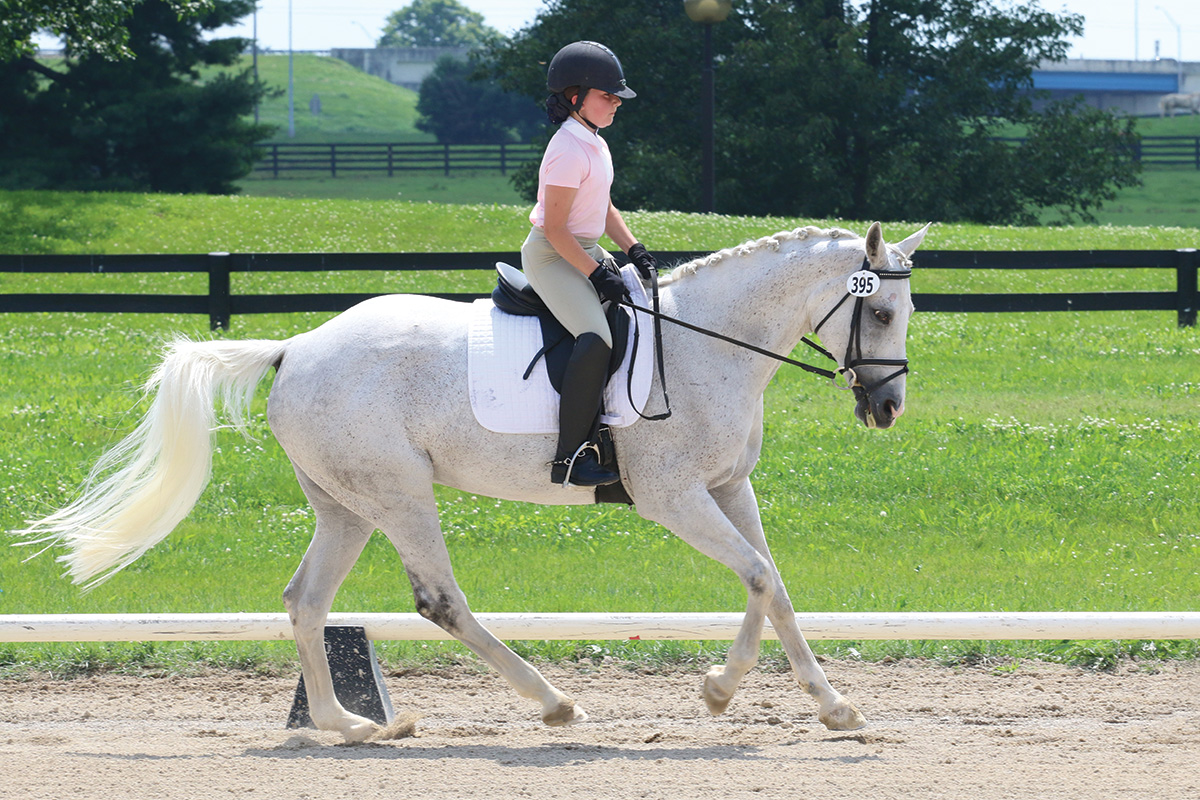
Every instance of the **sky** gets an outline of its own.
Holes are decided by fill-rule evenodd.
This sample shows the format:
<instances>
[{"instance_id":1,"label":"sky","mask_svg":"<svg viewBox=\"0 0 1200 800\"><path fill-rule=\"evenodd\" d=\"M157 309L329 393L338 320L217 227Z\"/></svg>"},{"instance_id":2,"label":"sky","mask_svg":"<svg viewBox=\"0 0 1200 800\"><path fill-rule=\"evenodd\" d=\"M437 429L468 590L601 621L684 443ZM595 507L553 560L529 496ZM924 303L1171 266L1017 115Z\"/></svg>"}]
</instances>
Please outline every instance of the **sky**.
<instances>
[{"instance_id":1,"label":"sky","mask_svg":"<svg viewBox=\"0 0 1200 800\"><path fill-rule=\"evenodd\" d=\"M1085 15L1085 35L1071 41L1070 58L1152 60L1156 55L1173 60L1181 54L1184 61L1200 61L1200 3L1195 0L1038 0L1047 11L1068 11ZM291 39L294 50L326 50L336 47L371 47L380 36L388 14L407 5L410 0L259 0L257 18L260 49L288 50L288 11L291 6ZM460 0L464 5L483 14L487 24L508 36L530 23L545 4L542 0ZM253 37L252 17L247 17L242 25L221 29L213 35ZM41 46L56 47L50 39Z\"/></svg>"}]
</instances>

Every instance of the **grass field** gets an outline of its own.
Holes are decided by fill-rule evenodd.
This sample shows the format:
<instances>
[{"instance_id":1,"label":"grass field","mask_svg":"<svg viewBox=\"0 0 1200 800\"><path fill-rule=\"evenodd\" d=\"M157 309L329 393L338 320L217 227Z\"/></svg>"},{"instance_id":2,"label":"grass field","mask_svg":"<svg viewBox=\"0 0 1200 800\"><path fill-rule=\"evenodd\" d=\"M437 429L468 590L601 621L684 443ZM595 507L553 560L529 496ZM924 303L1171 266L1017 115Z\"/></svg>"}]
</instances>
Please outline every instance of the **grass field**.
<instances>
[{"instance_id":1,"label":"grass field","mask_svg":"<svg viewBox=\"0 0 1200 800\"><path fill-rule=\"evenodd\" d=\"M1173 312L1074 314L917 314L911 329L908 411L896 429L880 433L859 427L843 394L801 371L782 369L766 396L766 451L755 475L766 528L797 609L839 611L1200 610L1200 381L1200 332L1176 328ZM0 195L0 253L514 250L525 233L524 207L391 202L17 193ZM272 611L310 536L312 519L285 459L264 426L265 381L256 404L255 442L219 433L213 483L179 530L124 573L86 596L61 577L50 553L23 563L29 551L0 547L0 613ZM476 611L736 611L744 607L744 593L733 575L622 507L549 509L440 491L444 529L463 587ZM14 313L0 319L0 433L0 529L66 501L102 449L129 429L140 406L137 390L164 339L176 333L209 336L202 317ZM293 659L291 643L0 646L0 672L22 672L31 666L66 671L100 667L185 669L198 662L274 668ZM1197 244L1196 229L1114 228L1021 229L938 224L927 239L929 249L1175 248ZM825 654L925 655L945 660L1036 655L1104 666L1121 657L1196 656L1196 643L998 643L816 643ZM1060 291L1068 285L1092 288L1168 288L1172 276L1110 270L1101 274L921 272L918 252L914 291ZM632 227L661 249L718 248L808 221L633 212ZM483 288L486 276L326 274L241 276L238 291L390 291ZM382 537L376 537L341 591L335 610L412 611L412 599L398 559ZM2 275L0 291L203 292L203 277ZM521 650L536 657L567 658L599 654L655 660L720 658L721 644L521 643ZM236 316L229 337L285 337L309 329L329 315ZM393 663L469 658L455 644L383 643L379 652ZM885 225L889 240L903 238L914 224ZM773 645L767 662L782 663Z\"/></svg>"}]
</instances>

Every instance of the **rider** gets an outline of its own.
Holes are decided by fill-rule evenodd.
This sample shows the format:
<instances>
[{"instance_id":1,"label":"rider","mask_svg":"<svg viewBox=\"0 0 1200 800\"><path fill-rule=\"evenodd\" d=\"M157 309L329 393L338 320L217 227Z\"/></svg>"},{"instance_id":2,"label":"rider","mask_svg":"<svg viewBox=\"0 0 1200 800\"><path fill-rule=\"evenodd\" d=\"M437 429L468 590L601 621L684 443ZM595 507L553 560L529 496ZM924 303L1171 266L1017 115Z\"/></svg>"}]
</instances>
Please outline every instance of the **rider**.
<instances>
[{"instance_id":1,"label":"rider","mask_svg":"<svg viewBox=\"0 0 1200 800\"><path fill-rule=\"evenodd\" d=\"M609 126L623 100L637 96L626 84L621 64L613 52L597 42L578 41L561 48L548 66L546 109L551 122L560 126L548 145L540 166L537 202L529 216L532 228L521 249L523 268L529 282L555 316L576 340L562 384L559 420L559 441L550 476L553 483L595 487L618 482L619 474L601 466L596 445L590 441L600 407L612 345L611 334L601 302L618 302L628 294L613 260L597 242L604 233L625 252L646 279L657 269L657 262L636 239L609 197L614 168L608 147L598 130Z\"/></svg>"}]
</instances>

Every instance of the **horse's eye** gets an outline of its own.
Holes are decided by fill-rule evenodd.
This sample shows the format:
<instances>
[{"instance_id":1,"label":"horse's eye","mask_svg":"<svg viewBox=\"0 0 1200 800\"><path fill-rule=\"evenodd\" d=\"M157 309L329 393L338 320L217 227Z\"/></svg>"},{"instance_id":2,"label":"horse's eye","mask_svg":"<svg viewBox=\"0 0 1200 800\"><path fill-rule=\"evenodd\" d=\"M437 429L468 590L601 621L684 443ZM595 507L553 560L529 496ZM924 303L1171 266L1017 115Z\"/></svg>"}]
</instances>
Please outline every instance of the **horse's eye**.
<instances>
[{"instance_id":1,"label":"horse's eye","mask_svg":"<svg viewBox=\"0 0 1200 800\"><path fill-rule=\"evenodd\" d=\"M892 320L892 315L889 311L882 309L874 310L874 315L879 322L884 325L889 325Z\"/></svg>"}]
</instances>

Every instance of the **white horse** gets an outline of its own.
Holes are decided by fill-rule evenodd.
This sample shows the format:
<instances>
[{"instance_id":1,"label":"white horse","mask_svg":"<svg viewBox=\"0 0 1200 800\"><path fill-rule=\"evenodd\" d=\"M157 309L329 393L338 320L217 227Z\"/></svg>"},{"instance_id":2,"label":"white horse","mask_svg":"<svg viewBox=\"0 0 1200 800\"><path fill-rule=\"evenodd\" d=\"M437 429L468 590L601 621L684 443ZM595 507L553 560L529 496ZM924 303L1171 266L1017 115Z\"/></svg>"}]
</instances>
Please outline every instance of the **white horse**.
<instances>
[{"instance_id":1,"label":"white horse","mask_svg":"<svg viewBox=\"0 0 1200 800\"><path fill-rule=\"evenodd\" d=\"M1174 118L1176 109L1188 111L1193 115L1200 114L1200 93L1173 93L1164 95L1159 99L1160 117L1166 117L1168 110Z\"/></svg>"},{"instance_id":2,"label":"white horse","mask_svg":"<svg viewBox=\"0 0 1200 800\"><path fill-rule=\"evenodd\" d=\"M336 592L376 528L388 537L403 560L419 613L445 629L499 672L521 696L540 702L543 722L563 726L587 719L582 709L477 622L455 580L439 523L433 485L440 484L478 495L548 504L591 504L594 495L550 484L547 465L555 449L554 435L493 434L475 422L466 390L469 305L421 296L396 295L368 300L311 331L285 341L175 341L146 386L155 398L136 430L102 458L75 502L24 530L25 539L66 546L64 561L76 583L98 584L142 555L184 519L208 481L217 394L234 426L241 427L257 384L273 366L278 370L269 397L268 420L316 513L316 534L282 597L291 618L314 723L356 742L369 738L379 726L344 709L335 696L322 634ZM757 661L764 617L773 623L800 686L817 701L821 721L832 730L856 729L866 723L856 708L830 685L805 641L767 544L750 478L762 446L764 391L780 364L754 352L668 324L662 330L665 373L674 392L672 417L614 430L622 480L640 515L661 525L735 572L749 593L746 614L724 664L712 667L704 681L704 698L711 714L723 713L741 679ZM888 428L903 411L905 352L906 330L913 310L907 274L925 228L896 245L886 245L877 222L864 239L842 230L797 229L743 244L678 267L662 281L662 312L775 352L790 352L815 327L832 353L857 351L856 368L842 373L856 395L855 415L869 427ZM867 267L887 279L862 302L845 302L849 275Z\"/></svg>"}]
</instances>

